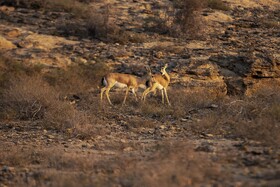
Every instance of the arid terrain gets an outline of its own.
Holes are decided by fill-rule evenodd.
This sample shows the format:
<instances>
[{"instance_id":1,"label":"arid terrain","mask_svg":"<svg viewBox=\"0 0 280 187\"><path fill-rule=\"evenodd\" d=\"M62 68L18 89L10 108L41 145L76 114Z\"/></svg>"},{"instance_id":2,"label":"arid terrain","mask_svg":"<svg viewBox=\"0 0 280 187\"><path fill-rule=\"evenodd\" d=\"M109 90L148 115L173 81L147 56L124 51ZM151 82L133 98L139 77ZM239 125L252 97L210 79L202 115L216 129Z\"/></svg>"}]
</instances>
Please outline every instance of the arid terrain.
<instances>
[{"instance_id":1,"label":"arid terrain","mask_svg":"<svg viewBox=\"0 0 280 187\"><path fill-rule=\"evenodd\" d=\"M13 186L148 186L280 186L280 9L280 0L165 0L161 1L151 0L56 0L0 0L0 187ZM126 104L122 105L125 89L111 89L110 94L113 106L109 105L106 98L100 102L101 78L111 71L145 77L148 65L153 74L159 74L161 69L166 63L171 80L167 90L171 105L161 104L161 91L148 95L146 102L136 101L132 93L129 93ZM139 88L137 94L140 99L143 90Z\"/></svg>"}]
</instances>

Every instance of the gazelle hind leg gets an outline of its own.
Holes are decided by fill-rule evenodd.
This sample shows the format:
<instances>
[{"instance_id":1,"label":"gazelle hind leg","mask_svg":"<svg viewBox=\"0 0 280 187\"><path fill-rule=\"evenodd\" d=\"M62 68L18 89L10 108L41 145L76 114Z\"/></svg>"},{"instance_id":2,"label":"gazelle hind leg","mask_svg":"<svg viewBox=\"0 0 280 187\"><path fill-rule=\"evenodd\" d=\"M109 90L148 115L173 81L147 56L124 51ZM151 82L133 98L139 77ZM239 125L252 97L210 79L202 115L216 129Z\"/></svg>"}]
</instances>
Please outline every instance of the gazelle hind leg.
<instances>
[{"instance_id":1,"label":"gazelle hind leg","mask_svg":"<svg viewBox=\"0 0 280 187\"><path fill-rule=\"evenodd\" d=\"M166 88L164 88L165 95L168 105L171 106L170 101L169 103L169 98L168 97Z\"/></svg>"},{"instance_id":2,"label":"gazelle hind leg","mask_svg":"<svg viewBox=\"0 0 280 187\"><path fill-rule=\"evenodd\" d=\"M124 105L128 94L130 88L128 87L127 87L124 99L122 105Z\"/></svg>"},{"instance_id":3,"label":"gazelle hind leg","mask_svg":"<svg viewBox=\"0 0 280 187\"><path fill-rule=\"evenodd\" d=\"M100 99L102 103L104 91L108 88L104 87L101 89L100 98Z\"/></svg>"},{"instance_id":4,"label":"gazelle hind leg","mask_svg":"<svg viewBox=\"0 0 280 187\"><path fill-rule=\"evenodd\" d=\"M105 94L106 94L107 99L111 106L112 105L113 105L109 97L109 92L112 87L108 87L106 90Z\"/></svg>"}]
</instances>

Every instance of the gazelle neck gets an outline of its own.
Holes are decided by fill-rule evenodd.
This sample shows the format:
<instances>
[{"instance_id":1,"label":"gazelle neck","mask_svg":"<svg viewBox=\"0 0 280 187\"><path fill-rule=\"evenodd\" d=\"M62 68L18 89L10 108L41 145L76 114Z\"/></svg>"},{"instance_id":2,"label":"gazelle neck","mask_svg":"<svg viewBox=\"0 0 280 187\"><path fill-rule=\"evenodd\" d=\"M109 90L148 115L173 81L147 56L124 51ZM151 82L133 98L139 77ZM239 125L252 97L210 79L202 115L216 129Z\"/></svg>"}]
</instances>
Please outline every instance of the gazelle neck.
<instances>
[{"instance_id":1,"label":"gazelle neck","mask_svg":"<svg viewBox=\"0 0 280 187\"><path fill-rule=\"evenodd\" d=\"M164 72L162 75L164 79L168 81L169 83L170 81L170 76L166 73L168 72Z\"/></svg>"}]
</instances>

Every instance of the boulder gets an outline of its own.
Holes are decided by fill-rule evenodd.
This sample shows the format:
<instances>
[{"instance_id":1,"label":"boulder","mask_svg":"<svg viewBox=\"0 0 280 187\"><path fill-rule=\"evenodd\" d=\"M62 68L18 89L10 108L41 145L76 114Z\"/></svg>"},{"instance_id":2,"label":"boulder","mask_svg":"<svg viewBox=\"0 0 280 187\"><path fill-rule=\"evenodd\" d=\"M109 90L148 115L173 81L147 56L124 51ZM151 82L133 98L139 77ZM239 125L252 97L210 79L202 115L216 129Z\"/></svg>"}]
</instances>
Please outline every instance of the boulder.
<instances>
[{"instance_id":1,"label":"boulder","mask_svg":"<svg viewBox=\"0 0 280 187\"><path fill-rule=\"evenodd\" d=\"M12 42L1 36L0 37L0 50L5 50L3 51L13 49L17 47L12 43Z\"/></svg>"}]
</instances>

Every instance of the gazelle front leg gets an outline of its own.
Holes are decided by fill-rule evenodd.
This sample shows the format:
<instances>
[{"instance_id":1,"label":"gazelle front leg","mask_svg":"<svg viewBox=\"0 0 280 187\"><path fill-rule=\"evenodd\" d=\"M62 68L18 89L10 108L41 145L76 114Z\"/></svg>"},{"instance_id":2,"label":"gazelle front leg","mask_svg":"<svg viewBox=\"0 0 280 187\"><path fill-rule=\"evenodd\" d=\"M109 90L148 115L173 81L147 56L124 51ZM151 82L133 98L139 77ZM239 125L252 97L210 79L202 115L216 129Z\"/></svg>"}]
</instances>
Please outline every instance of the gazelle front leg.
<instances>
[{"instance_id":1,"label":"gazelle front leg","mask_svg":"<svg viewBox=\"0 0 280 187\"><path fill-rule=\"evenodd\" d=\"M156 90L157 86L156 84L153 84L152 87L146 89L143 94L143 99L145 103L146 97L150 92L154 92Z\"/></svg>"},{"instance_id":2,"label":"gazelle front leg","mask_svg":"<svg viewBox=\"0 0 280 187\"><path fill-rule=\"evenodd\" d=\"M164 90L162 88L161 92L162 96L162 104L164 104Z\"/></svg>"},{"instance_id":3,"label":"gazelle front leg","mask_svg":"<svg viewBox=\"0 0 280 187\"><path fill-rule=\"evenodd\" d=\"M146 95L148 91L149 93L150 88L147 88L142 94L141 100L145 101Z\"/></svg>"},{"instance_id":4,"label":"gazelle front leg","mask_svg":"<svg viewBox=\"0 0 280 187\"><path fill-rule=\"evenodd\" d=\"M133 87L132 92L134 95L136 99L137 102L138 100L137 95L134 88Z\"/></svg>"}]
</instances>

